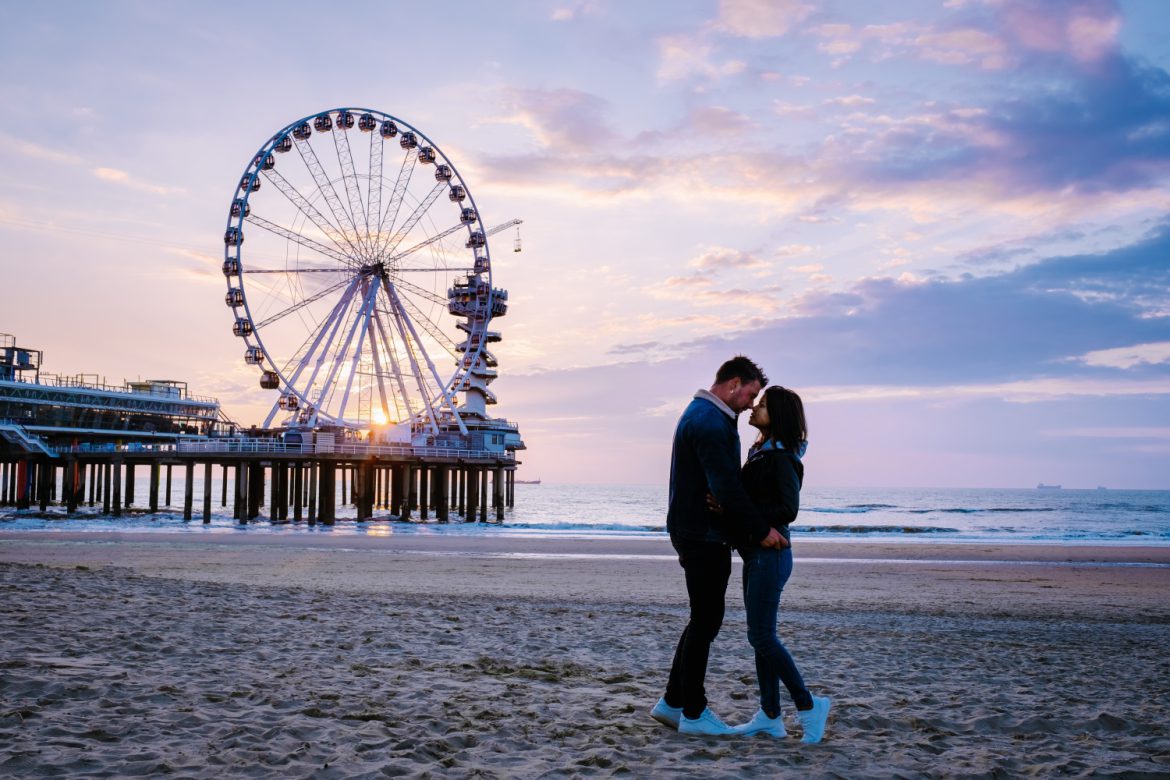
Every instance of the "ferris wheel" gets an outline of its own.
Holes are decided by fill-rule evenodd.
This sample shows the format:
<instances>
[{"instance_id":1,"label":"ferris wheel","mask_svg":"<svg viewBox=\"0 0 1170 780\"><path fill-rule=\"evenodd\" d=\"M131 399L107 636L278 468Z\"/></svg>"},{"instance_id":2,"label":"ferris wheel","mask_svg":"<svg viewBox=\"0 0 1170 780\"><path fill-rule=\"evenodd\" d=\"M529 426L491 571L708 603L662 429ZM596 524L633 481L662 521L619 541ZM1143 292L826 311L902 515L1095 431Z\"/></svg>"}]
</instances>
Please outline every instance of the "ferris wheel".
<instances>
[{"instance_id":1,"label":"ferris wheel","mask_svg":"<svg viewBox=\"0 0 1170 780\"><path fill-rule=\"evenodd\" d=\"M288 123L259 148L243 172L230 205L222 270L228 286L225 302L234 315L233 332L245 344L244 361L259 368L261 388L278 391L264 428L283 413L286 426L334 425L354 428L405 423L435 433L456 427L466 434L465 418L486 417L485 406L496 402L487 386L496 376L496 360L487 347L501 336L488 325L507 310L507 291L493 287L489 235L521 223L519 219L486 229L468 187L451 160L425 134L399 118L371 109L338 107Z\"/></svg>"}]
</instances>

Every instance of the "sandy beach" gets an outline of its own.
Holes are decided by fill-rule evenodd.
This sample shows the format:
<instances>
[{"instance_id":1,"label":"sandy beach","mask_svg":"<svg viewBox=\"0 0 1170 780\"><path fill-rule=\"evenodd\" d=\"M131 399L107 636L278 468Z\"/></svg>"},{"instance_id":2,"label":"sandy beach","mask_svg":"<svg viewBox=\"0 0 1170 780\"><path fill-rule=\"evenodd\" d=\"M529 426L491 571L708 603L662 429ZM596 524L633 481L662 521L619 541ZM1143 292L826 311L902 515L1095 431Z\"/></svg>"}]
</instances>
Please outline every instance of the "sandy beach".
<instances>
[{"instance_id":1,"label":"sandy beach","mask_svg":"<svg viewBox=\"0 0 1170 780\"><path fill-rule=\"evenodd\" d=\"M794 725L788 740L687 738L657 724L645 714L661 692L674 643L685 619L682 576L667 541L482 537L0 532L0 771L8 777L170 776L187 777L458 777L649 776L748 777L787 772L836 777L1074 775L1148 777L1170 775L1170 599L1170 548L796 542L797 566L782 603L781 632L814 692L831 695L835 705L824 744L804 746ZM754 671L737 596L738 566L708 679L713 709L729 721L745 720L756 710Z\"/></svg>"}]
</instances>

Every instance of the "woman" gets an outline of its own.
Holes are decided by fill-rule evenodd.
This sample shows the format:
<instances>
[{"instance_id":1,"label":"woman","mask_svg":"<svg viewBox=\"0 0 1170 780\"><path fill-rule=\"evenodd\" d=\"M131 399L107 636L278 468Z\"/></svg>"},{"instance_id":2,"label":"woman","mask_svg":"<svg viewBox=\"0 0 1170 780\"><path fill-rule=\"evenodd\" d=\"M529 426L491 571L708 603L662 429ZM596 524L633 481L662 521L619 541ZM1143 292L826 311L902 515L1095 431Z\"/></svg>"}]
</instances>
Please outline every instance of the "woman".
<instances>
[{"instance_id":1,"label":"woman","mask_svg":"<svg viewBox=\"0 0 1170 780\"><path fill-rule=\"evenodd\" d=\"M802 743L817 743L823 736L830 707L830 698L810 695L794 661L776 634L777 616L781 591L791 575L793 562L788 525L797 517L803 474L802 457L807 446L807 433L802 401L794 391L778 386L768 388L750 414L749 423L760 431L743 468L743 479L747 491L770 525L780 532L786 543L781 547L742 546L738 551L743 561L743 589L749 640L754 650L760 691L760 709L752 720L735 729L740 734L766 733L774 737L786 736L780 708L779 687L782 681L791 696L803 729Z\"/></svg>"}]
</instances>

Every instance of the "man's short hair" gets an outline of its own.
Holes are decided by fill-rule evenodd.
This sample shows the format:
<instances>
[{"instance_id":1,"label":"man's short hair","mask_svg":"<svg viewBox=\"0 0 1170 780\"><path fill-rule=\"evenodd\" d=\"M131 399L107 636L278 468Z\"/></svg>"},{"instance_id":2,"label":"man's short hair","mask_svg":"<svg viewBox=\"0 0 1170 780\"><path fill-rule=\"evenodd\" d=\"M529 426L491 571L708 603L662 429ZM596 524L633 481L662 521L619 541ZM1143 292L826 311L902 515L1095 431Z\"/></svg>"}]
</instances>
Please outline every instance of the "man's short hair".
<instances>
[{"instance_id":1,"label":"man's short hair","mask_svg":"<svg viewBox=\"0 0 1170 780\"><path fill-rule=\"evenodd\" d=\"M767 385L768 380L763 370L755 363L744 355L737 355L721 365L716 373L715 384L721 384L735 378L739 378L744 385L757 380L762 387Z\"/></svg>"}]
</instances>

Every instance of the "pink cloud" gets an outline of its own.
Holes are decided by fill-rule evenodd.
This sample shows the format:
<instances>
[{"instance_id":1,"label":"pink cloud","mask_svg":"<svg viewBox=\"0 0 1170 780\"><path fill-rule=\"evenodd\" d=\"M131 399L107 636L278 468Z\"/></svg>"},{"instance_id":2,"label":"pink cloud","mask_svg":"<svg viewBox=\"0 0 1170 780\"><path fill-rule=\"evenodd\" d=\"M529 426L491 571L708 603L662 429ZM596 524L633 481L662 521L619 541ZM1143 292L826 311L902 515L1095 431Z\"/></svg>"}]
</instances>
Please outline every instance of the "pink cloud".
<instances>
[{"instance_id":1,"label":"pink cloud","mask_svg":"<svg viewBox=\"0 0 1170 780\"><path fill-rule=\"evenodd\" d=\"M740 37L756 39L782 36L816 12L816 6L794 0L721 0L716 27L721 30Z\"/></svg>"}]
</instances>

